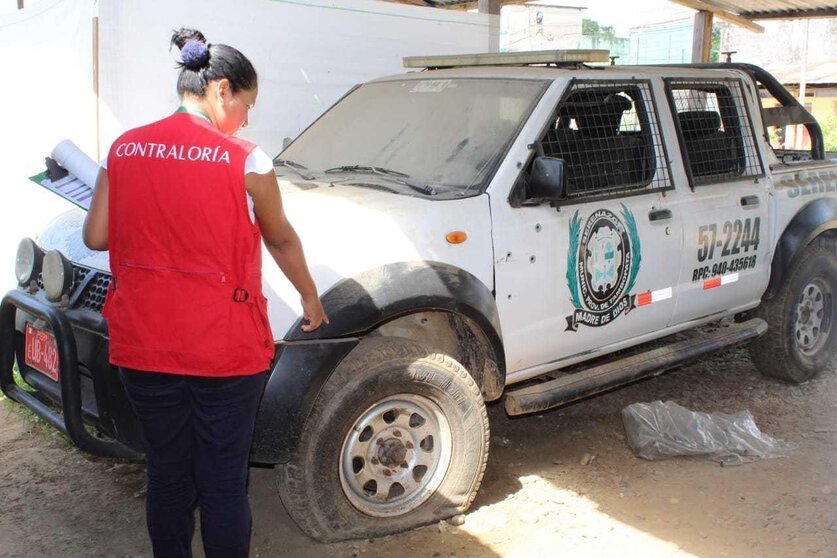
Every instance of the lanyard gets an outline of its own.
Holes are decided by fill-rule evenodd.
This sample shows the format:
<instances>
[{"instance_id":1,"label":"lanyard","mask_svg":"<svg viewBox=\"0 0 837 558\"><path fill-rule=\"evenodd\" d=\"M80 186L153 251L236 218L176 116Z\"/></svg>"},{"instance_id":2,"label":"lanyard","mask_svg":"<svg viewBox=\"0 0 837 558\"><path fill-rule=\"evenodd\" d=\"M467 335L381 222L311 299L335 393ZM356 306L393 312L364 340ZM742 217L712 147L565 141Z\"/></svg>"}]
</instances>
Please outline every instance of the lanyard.
<instances>
[{"instance_id":1,"label":"lanyard","mask_svg":"<svg viewBox=\"0 0 837 558\"><path fill-rule=\"evenodd\" d=\"M202 111L195 109L191 109L183 105L181 105L176 109L175 113L187 113L202 117L211 123L211 119L207 114Z\"/></svg>"}]
</instances>

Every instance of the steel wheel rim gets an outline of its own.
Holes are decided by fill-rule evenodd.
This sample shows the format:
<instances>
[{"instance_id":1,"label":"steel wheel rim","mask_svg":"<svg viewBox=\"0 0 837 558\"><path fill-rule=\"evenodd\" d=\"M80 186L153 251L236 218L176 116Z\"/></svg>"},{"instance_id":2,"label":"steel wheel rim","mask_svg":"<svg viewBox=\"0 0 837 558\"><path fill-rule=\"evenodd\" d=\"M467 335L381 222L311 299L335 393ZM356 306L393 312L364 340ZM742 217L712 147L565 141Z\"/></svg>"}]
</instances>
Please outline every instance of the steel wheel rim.
<instances>
[{"instance_id":1,"label":"steel wheel rim","mask_svg":"<svg viewBox=\"0 0 837 558\"><path fill-rule=\"evenodd\" d=\"M795 309L794 336L800 352L807 356L811 356L817 353L826 342L829 336L831 327L831 310L832 300L830 289L821 281L817 279L807 284L803 289Z\"/></svg>"},{"instance_id":2,"label":"steel wheel rim","mask_svg":"<svg viewBox=\"0 0 837 558\"><path fill-rule=\"evenodd\" d=\"M341 451L339 476L344 493L354 507L369 516L388 517L401 515L419 506L432 496L447 473L452 454L452 437L450 425L439 405L425 396L414 394L398 394L379 401L365 411L346 434Z\"/></svg>"}]
</instances>

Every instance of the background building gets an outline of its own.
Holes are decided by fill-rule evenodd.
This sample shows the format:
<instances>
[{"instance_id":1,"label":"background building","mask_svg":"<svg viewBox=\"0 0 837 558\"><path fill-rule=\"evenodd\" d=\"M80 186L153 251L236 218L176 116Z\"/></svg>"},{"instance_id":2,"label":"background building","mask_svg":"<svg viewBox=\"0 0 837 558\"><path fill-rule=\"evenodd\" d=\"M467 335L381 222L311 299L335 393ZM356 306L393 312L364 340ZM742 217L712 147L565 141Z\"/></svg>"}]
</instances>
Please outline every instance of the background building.
<instances>
[{"instance_id":1,"label":"background building","mask_svg":"<svg viewBox=\"0 0 837 558\"><path fill-rule=\"evenodd\" d=\"M692 54L693 18L684 18L669 21L651 22L645 25L631 28L629 42L629 55L624 63L635 64L690 63Z\"/></svg>"},{"instance_id":2,"label":"background building","mask_svg":"<svg viewBox=\"0 0 837 558\"><path fill-rule=\"evenodd\" d=\"M516 51L558 49L573 49L580 48L584 7L564 6L556 6L544 3L532 3L523 5L503 6L500 27L500 51Z\"/></svg>"}]
</instances>

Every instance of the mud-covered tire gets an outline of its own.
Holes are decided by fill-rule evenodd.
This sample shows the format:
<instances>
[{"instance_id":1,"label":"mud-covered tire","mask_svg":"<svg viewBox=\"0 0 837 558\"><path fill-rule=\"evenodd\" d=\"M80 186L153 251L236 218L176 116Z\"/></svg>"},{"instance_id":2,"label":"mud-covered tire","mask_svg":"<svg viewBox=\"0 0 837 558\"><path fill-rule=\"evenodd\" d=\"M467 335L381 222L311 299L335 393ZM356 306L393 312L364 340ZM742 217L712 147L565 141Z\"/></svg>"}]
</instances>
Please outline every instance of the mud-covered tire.
<instances>
[{"instance_id":1,"label":"mud-covered tire","mask_svg":"<svg viewBox=\"0 0 837 558\"><path fill-rule=\"evenodd\" d=\"M764 318L768 325L767 333L749 346L750 355L757 368L763 375L792 383L802 383L815 377L830 361L837 346L837 299L837 258L833 253L818 245L809 245L804 251L777 294L757 308L754 315Z\"/></svg>"},{"instance_id":2,"label":"mud-covered tire","mask_svg":"<svg viewBox=\"0 0 837 558\"><path fill-rule=\"evenodd\" d=\"M483 477L489 450L489 426L485 406L478 385L461 365L446 355L430 353L417 343L401 338L374 337L363 340L343 361L323 387L304 426L298 446L289 463L275 467L278 492L290 516L305 533L322 542L381 536L421 526L464 512L471 505ZM380 479L382 487L391 482L390 490L373 495L368 480L359 491L360 482L372 477ZM392 479L403 478L403 494L399 495ZM429 433L430 441L415 438Z\"/></svg>"}]
</instances>

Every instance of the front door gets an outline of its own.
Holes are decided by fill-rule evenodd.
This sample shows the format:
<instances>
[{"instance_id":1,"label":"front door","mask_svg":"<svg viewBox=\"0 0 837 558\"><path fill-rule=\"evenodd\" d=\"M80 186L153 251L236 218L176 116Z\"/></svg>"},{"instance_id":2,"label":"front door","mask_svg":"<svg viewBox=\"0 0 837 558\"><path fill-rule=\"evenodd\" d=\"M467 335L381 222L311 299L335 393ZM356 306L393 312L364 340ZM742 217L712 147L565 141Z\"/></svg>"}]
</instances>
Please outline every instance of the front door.
<instances>
[{"instance_id":1,"label":"front door","mask_svg":"<svg viewBox=\"0 0 837 558\"><path fill-rule=\"evenodd\" d=\"M495 253L496 294L511 382L581 359L593 352L666 327L674 310L674 289L680 269L682 229L674 224L679 217L668 207L663 192L673 187L651 95L651 82L626 78L570 81L563 93L550 90L553 96L548 112L539 110L541 126L525 128L507 163L520 162L512 195L490 189ZM553 207L532 198L528 188L535 156L563 159L566 179L565 199Z\"/></svg>"}]
</instances>

